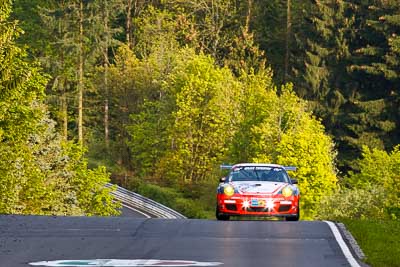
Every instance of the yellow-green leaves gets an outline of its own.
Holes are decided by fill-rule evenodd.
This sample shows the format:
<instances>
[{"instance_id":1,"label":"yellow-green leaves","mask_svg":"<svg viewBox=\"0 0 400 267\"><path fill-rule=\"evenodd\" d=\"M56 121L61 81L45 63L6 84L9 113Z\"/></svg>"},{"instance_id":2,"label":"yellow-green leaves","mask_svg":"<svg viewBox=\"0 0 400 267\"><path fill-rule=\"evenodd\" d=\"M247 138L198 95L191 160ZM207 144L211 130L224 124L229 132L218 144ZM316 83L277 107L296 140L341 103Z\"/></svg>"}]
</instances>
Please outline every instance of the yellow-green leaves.
<instances>
[{"instance_id":1,"label":"yellow-green leaves","mask_svg":"<svg viewBox=\"0 0 400 267\"><path fill-rule=\"evenodd\" d=\"M332 140L324 132L324 127L307 109L307 103L296 96L290 84L283 86L278 90L272 82L272 73L270 69L265 69L258 72L244 72L241 77L235 77L230 70L216 66L212 57L194 53L191 49L184 49L179 51L170 73L166 73L161 92L164 94L157 100L145 102L140 112L131 116L132 124L128 129L132 138L130 144L133 160L139 174L145 177L169 186L178 187L183 184L198 184L205 181L217 181L216 173L221 162L263 162L297 166L300 170L292 176L298 179L302 195L301 201L303 217L309 219L315 216L321 197L332 193L336 187L337 178L334 164L335 154Z\"/></svg>"},{"instance_id":2,"label":"yellow-green leaves","mask_svg":"<svg viewBox=\"0 0 400 267\"><path fill-rule=\"evenodd\" d=\"M334 160L336 156L331 138L324 133L324 126L306 109L306 102L297 97L293 91L291 85L282 86L280 95L267 78L267 74L245 76L245 83L241 105L241 121L232 144L230 157L232 162L254 162L275 163L294 166L298 167L298 171L292 174L293 178L298 179L301 192L301 210L303 218L311 219L316 215L321 197L332 193L336 187L337 180Z\"/></svg>"},{"instance_id":3,"label":"yellow-green leaves","mask_svg":"<svg viewBox=\"0 0 400 267\"><path fill-rule=\"evenodd\" d=\"M290 127L286 132L282 134L281 141L276 145L277 157L277 163L284 165L292 165L298 167L298 170L290 175L298 180L301 193L301 205L304 218L310 219L315 217L318 213L319 204L323 196L331 195L337 187L337 183L336 170L334 164L335 154L331 138L324 133L324 129L320 122L314 118L308 113L304 111L296 114L297 122Z\"/></svg>"},{"instance_id":4,"label":"yellow-green leaves","mask_svg":"<svg viewBox=\"0 0 400 267\"><path fill-rule=\"evenodd\" d=\"M352 172L344 181L353 188L360 188L366 190L380 190L384 193L380 203L384 206L388 215L393 218L400 218L400 145L397 145L390 153L377 149L369 149L367 146L363 147L363 158L355 162L360 171L356 173Z\"/></svg>"},{"instance_id":5,"label":"yellow-green leaves","mask_svg":"<svg viewBox=\"0 0 400 267\"><path fill-rule=\"evenodd\" d=\"M114 203L108 189L103 188L109 180L109 174L102 168L91 170L87 169L87 163L83 156L83 150L79 146L75 147L72 143L64 144L55 129L55 123L46 116L47 109L42 100L47 80L36 65L28 63L24 50L15 45L15 22L7 23L11 5L10 1L1 1L0 6L0 214L44 214L67 215L108 215L117 213L118 204Z\"/></svg>"},{"instance_id":6,"label":"yellow-green leaves","mask_svg":"<svg viewBox=\"0 0 400 267\"><path fill-rule=\"evenodd\" d=\"M348 176L344 178L342 187L332 196L326 197L322 200L319 218L336 220L341 218L364 219L400 219L400 146L396 146L390 153L377 149L370 149L364 145L363 150L363 158L356 160L355 163L358 169L358 172L350 172Z\"/></svg>"},{"instance_id":7,"label":"yellow-green leaves","mask_svg":"<svg viewBox=\"0 0 400 267\"><path fill-rule=\"evenodd\" d=\"M236 97L240 88L239 84L228 69L216 67L211 57L192 54L191 58L179 62L177 67L166 84L166 91L173 92L175 101L172 116L173 123L168 129L172 149L169 154L171 166L175 166L178 170L180 182L199 182L210 178L211 170L220 163L226 152L234 132L233 128L237 106Z\"/></svg>"}]
</instances>

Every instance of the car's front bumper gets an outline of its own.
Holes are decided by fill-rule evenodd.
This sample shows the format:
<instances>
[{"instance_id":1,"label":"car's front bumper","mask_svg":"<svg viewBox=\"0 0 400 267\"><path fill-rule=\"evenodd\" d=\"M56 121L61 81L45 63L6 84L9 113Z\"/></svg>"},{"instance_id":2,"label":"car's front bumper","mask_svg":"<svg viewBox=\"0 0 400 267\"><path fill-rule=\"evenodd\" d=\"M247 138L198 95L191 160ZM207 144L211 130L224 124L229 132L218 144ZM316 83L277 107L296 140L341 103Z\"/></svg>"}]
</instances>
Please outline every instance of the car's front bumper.
<instances>
[{"instance_id":1,"label":"car's front bumper","mask_svg":"<svg viewBox=\"0 0 400 267\"><path fill-rule=\"evenodd\" d=\"M293 196L286 198L280 195L270 196L272 195L248 195L234 194L233 196L229 197L224 194L217 194L217 200L218 212L221 214L236 216L269 216L284 217L297 216L299 207L299 196Z\"/></svg>"}]
</instances>

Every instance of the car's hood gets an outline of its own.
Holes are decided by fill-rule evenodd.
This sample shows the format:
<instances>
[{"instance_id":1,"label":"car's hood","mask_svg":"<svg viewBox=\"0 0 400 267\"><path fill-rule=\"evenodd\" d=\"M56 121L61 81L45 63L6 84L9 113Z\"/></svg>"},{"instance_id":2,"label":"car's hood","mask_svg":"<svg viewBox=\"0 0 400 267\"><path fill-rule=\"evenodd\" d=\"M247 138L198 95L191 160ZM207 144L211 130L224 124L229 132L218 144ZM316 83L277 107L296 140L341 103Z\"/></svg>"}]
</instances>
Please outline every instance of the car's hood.
<instances>
[{"instance_id":1,"label":"car's hood","mask_svg":"<svg viewBox=\"0 0 400 267\"><path fill-rule=\"evenodd\" d=\"M244 194L261 193L270 194L274 194L284 187L287 183L278 182L256 181L252 182L246 181L242 181L244 182L234 182L230 183L241 193Z\"/></svg>"}]
</instances>

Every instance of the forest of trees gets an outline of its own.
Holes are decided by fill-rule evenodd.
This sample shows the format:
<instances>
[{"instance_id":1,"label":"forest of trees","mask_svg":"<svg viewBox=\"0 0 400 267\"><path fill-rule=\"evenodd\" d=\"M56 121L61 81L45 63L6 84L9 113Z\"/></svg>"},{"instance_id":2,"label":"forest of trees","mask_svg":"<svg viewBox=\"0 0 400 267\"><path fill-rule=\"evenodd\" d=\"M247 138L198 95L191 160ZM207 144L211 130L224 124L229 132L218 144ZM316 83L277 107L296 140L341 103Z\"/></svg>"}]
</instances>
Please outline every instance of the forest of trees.
<instances>
[{"instance_id":1,"label":"forest of trees","mask_svg":"<svg viewBox=\"0 0 400 267\"><path fill-rule=\"evenodd\" d=\"M328 204L344 195L363 196L365 191L370 192L378 188L382 194L390 193L387 201L373 204L392 218L399 218L400 180L399 157L400 125L400 1L368 0L245 0L241 1L225 0L7 0L2 3L0 20L1 70L0 157L10 159L1 163L0 171L12 176L5 184L25 192L31 181L15 169L26 154L40 159L44 165L54 164L41 179L52 187L59 179L71 186L79 180L70 181L58 173L70 168L81 169L87 182L108 175L102 166L106 166L115 181L154 197L171 194L178 200L170 204L194 217L202 216L200 209L213 208L213 189L221 174L217 166L223 162L270 162L296 165L300 170L292 175L298 179L302 193L302 211L305 218L315 218L323 201L326 214L331 214ZM49 162L69 153L76 155L70 167ZM40 169L35 160L26 159L26 168ZM14 180L15 176L24 177L22 188ZM48 149L57 156L43 156L42 149ZM376 178L371 182L374 170L387 178ZM0 207L10 196L2 193Z\"/></svg>"},{"instance_id":2,"label":"forest of trees","mask_svg":"<svg viewBox=\"0 0 400 267\"><path fill-rule=\"evenodd\" d=\"M109 175L103 166L93 169L87 169L87 161L84 157L84 149L81 145L63 140L56 130L54 121L49 118L44 100L44 89L49 80L48 76L44 75L38 64L28 62L27 55L24 49L16 45L15 41L22 32L16 22L9 19L11 8L11 1L2 1L0 5L0 214L28 214L77 215L113 215L118 214L119 203L113 201L110 193L112 189L103 187L109 180Z\"/></svg>"}]
</instances>

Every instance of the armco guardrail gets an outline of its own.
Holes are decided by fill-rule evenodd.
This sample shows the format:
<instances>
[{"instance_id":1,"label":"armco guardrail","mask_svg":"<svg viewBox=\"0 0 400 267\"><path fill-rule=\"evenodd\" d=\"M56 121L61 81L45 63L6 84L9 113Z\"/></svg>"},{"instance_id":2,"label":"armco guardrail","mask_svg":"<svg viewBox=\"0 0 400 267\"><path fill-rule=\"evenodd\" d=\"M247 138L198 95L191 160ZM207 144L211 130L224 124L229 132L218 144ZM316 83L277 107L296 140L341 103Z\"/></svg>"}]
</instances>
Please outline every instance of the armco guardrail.
<instances>
[{"instance_id":1,"label":"armco guardrail","mask_svg":"<svg viewBox=\"0 0 400 267\"><path fill-rule=\"evenodd\" d=\"M116 191L112 192L112 195L123 204L129 207L130 206L137 209L142 211L157 218L176 219L186 219L186 217L178 212L155 201L121 187L116 185L107 184L108 187L112 186L116 186Z\"/></svg>"}]
</instances>

